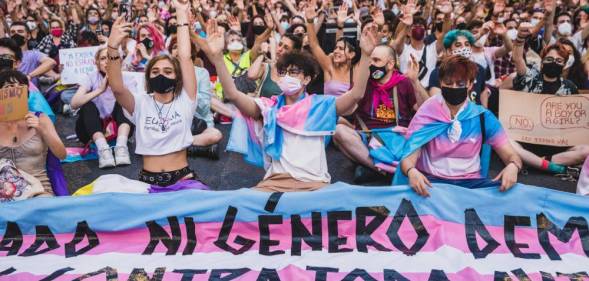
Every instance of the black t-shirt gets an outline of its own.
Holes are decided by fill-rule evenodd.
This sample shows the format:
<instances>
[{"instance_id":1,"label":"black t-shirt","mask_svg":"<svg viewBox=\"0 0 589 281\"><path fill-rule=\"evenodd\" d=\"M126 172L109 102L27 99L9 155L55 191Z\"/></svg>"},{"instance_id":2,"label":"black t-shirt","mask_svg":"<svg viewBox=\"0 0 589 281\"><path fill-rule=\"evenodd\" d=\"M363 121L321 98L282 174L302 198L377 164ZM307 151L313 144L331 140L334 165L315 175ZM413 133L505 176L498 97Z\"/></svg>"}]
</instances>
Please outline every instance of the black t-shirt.
<instances>
[{"instance_id":1,"label":"black t-shirt","mask_svg":"<svg viewBox=\"0 0 589 281\"><path fill-rule=\"evenodd\" d=\"M545 94L554 94L558 91L561 86L561 82L560 79L557 79L557 80L553 82L549 82L545 80L543 82L543 89L542 93Z\"/></svg>"}]
</instances>

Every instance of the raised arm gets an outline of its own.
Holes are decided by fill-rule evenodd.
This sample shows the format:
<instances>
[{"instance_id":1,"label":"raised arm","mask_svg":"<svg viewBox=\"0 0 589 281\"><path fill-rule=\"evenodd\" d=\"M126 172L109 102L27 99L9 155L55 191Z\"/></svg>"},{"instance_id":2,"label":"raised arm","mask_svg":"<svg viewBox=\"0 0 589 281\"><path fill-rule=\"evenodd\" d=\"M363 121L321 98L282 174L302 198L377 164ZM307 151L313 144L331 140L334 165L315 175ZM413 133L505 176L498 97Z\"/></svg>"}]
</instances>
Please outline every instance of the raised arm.
<instances>
[{"instance_id":1,"label":"raised arm","mask_svg":"<svg viewBox=\"0 0 589 281\"><path fill-rule=\"evenodd\" d=\"M107 51L108 56L107 71L108 82L113 92L117 102L130 114L134 114L134 110L135 102L132 93L125 87L122 76L121 63L119 48L122 41L131 34L132 24L124 21L124 17L120 16L113 24L107 45L108 50Z\"/></svg>"},{"instance_id":2,"label":"raised arm","mask_svg":"<svg viewBox=\"0 0 589 281\"><path fill-rule=\"evenodd\" d=\"M543 37L545 44L549 44L552 38L552 35L555 30L554 26L554 22L556 6L556 1L554 0L544 0L544 6L546 15L544 21L544 27L545 31L544 32Z\"/></svg>"},{"instance_id":3,"label":"raised arm","mask_svg":"<svg viewBox=\"0 0 589 281\"><path fill-rule=\"evenodd\" d=\"M329 73L331 76L332 65L331 60L325 53L319 44L313 20L317 15L315 10L312 6L314 5L309 5L306 10L305 14L307 21L306 25L307 29L307 34L309 42L309 46L313 55L319 63L319 64L323 71Z\"/></svg>"},{"instance_id":4,"label":"raised arm","mask_svg":"<svg viewBox=\"0 0 589 281\"><path fill-rule=\"evenodd\" d=\"M453 10L452 4L449 0L446 0L442 1L438 9L444 14L444 18L442 32L439 38L437 38L436 43L436 49L438 54L442 53L444 50L443 39L446 34L450 31L452 27L452 23L451 14Z\"/></svg>"},{"instance_id":5,"label":"raised arm","mask_svg":"<svg viewBox=\"0 0 589 281\"><path fill-rule=\"evenodd\" d=\"M525 63L524 57L524 45L526 41L530 34L531 24L525 23L521 23L518 29L518 34L513 49L512 60L516 68L517 75L525 75L528 69Z\"/></svg>"},{"instance_id":6,"label":"raised arm","mask_svg":"<svg viewBox=\"0 0 589 281\"><path fill-rule=\"evenodd\" d=\"M255 38L254 44L250 52L250 59L253 60L257 59L257 58L260 54L261 47L262 43L268 40L272 34L272 31L274 27L274 23L270 13L266 13L264 17L265 22L267 27L265 31L261 34Z\"/></svg>"},{"instance_id":7,"label":"raised arm","mask_svg":"<svg viewBox=\"0 0 589 281\"><path fill-rule=\"evenodd\" d=\"M403 15L400 19L395 32L395 38L392 42L391 46L395 49L398 54L402 53L404 48L406 36L407 36L409 28L413 25L413 14L415 10L415 5L412 1L408 1L406 5L402 6Z\"/></svg>"},{"instance_id":8,"label":"raised arm","mask_svg":"<svg viewBox=\"0 0 589 281\"><path fill-rule=\"evenodd\" d=\"M503 24L495 24L495 26L494 30L495 34L501 38L503 42L503 46L502 46L496 51L495 56L496 58L505 56L507 54L512 51L513 47L513 43L511 39L507 35L507 30Z\"/></svg>"},{"instance_id":9,"label":"raised arm","mask_svg":"<svg viewBox=\"0 0 589 281\"><path fill-rule=\"evenodd\" d=\"M199 37L197 40L198 44L207 55L209 59L216 67L218 77L224 90L224 96L229 100L245 115L254 118L258 118L262 116L259 108L256 104L254 98L248 96L237 89L232 77L229 73L223 59L222 53L224 45L224 36L217 26L216 20L210 20L207 26L207 41Z\"/></svg>"},{"instance_id":10,"label":"raised arm","mask_svg":"<svg viewBox=\"0 0 589 281\"><path fill-rule=\"evenodd\" d=\"M252 80L256 80L260 79L263 75L264 71L264 66L263 64L264 56L258 56L252 64L248 70L248 78Z\"/></svg>"},{"instance_id":11,"label":"raised arm","mask_svg":"<svg viewBox=\"0 0 589 281\"><path fill-rule=\"evenodd\" d=\"M193 62L191 56L191 50L190 29L189 18L190 6L189 2L182 3L178 0L173 0L172 3L176 11L177 27L178 55L182 76L183 87L192 101L197 101L197 82Z\"/></svg>"},{"instance_id":12,"label":"raised arm","mask_svg":"<svg viewBox=\"0 0 589 281\"><path fill-rule=\"evenodd\" d=\"M370 66L370 57L374 49L378 43L378 27L373 23L366 26L363 31L360 40L360 44L362 55L357 68L361 70L354 73L354 84L352 89L344 94L338 97L336 101L336 111L338 115L346 115L351 113L354 109L359 101L363 98L367 84L369 73L368 69Z\"/></svg>"},{"instance_id":13,"label":"raised arm","mask_svg":"<svg viewBox=\"0 0 589 281\"><path fill-rule=\"evenodd\" d=\"M408 70L406 74L405 74L407 78L411 83L413 87L416 100L416 104L414 110L416 111L430 96L426 89L422 85L418 77L419 69L419 64L411 53L410 58L408 65Z\"/></svg>"}]
</instances>

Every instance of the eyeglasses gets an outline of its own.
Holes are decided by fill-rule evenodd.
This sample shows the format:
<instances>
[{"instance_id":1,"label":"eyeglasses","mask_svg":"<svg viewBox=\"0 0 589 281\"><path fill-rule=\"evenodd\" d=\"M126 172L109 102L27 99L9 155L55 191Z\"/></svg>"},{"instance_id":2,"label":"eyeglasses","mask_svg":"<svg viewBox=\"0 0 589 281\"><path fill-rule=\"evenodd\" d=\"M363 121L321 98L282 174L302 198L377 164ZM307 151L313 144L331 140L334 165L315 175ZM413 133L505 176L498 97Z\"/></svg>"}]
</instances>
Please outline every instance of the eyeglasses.
<instances>
[{"instance_id":1,"label":"eyeglasses","mask_svg":"<svg viewBox=\"0 0 589 281\"><path fill-rule=\"evenodd\" d=\"M296 76L302 73L303 73L303 71L297 68L291 68L287 70L279 70L279 71L278 75L282 77L287 75L292 76Z\"/></svg>"},{"instance_id":2,"label":"eyeglasses","mask_svg":"<svg viewBox=\"0 0 589 281\"><path fill-rule=\"evenodd\" d=\"M565 64L565 60L560 58L549 57L545 57L547 58L544 58L543 62L546 63L550 63L557 62L555 63L563 65Z\"/></svg>"}]
</instances>

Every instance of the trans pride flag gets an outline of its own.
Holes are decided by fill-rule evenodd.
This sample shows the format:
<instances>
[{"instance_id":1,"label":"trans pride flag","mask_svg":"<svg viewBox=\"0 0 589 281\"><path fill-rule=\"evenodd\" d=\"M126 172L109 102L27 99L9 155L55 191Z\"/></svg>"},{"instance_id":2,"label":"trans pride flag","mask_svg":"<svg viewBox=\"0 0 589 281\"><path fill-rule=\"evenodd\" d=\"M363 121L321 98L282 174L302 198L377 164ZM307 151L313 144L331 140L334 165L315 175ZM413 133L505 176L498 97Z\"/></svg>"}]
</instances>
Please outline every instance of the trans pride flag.
<instances>
[{"instance_id":1,"label":"trans pride flag","mask_svg":"<svg viewBox=\"0 0 589 281\"><path fill-rule=\"evenodd\" d=\"M268 193L247 189L228 191L188 190L162 194L131 194L113 193L76 197L38 198L0 205L0 280L36 281L41 280L287 280L301 281L324 280L437 280L468 281L481 280L586 280L589 261L589 198L520 184L503 193L494 188L471 190L449 185L435 184L429 198L422 198L407 186L365 187L337 183L314 192Z\"/></svg>"},{"instance_id":2,"label":"trans pride flag","mask_svg":"<svg viewBox=\"0 0 589 281\"><path fill-rule=\"evenodd\" d=\"M291 105L286 105L284 95L256 99L257 104L261 111L262 117L262 123L242 115L238 112L234 118L227 150L244 154L246 162L264 168L266 154L273 159L279 159L282 152L283 130L303 136L328 136L334 134L337 118L335 102L336 98L332 96L314 95L304 94L300 100Z\"/></svg>"}]
</instances>

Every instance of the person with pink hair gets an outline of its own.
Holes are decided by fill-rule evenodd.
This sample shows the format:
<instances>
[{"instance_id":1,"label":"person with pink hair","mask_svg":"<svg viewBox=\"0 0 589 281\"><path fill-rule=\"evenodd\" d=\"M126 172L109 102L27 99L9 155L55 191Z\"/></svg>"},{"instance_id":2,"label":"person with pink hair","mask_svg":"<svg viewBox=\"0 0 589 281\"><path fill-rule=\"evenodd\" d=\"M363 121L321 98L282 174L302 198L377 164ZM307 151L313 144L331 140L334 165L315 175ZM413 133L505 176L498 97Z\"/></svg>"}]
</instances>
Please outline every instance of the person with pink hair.
<instances>
[{"instance_id":1,"label":"person with pink hair","mask_svg":"<svg viewBox=\"0 0 589 281\"><path fill-rule=\"evenodd\" d=\"M152 24L142 24L137 28L137 32L135 40L136 42L135 51L130 56L127 66L126 66L129 71L135 71L140 72L144 71L148 62L152 57L167 53L165 47L164 35Z\"/></svg>"}]
</instances>

